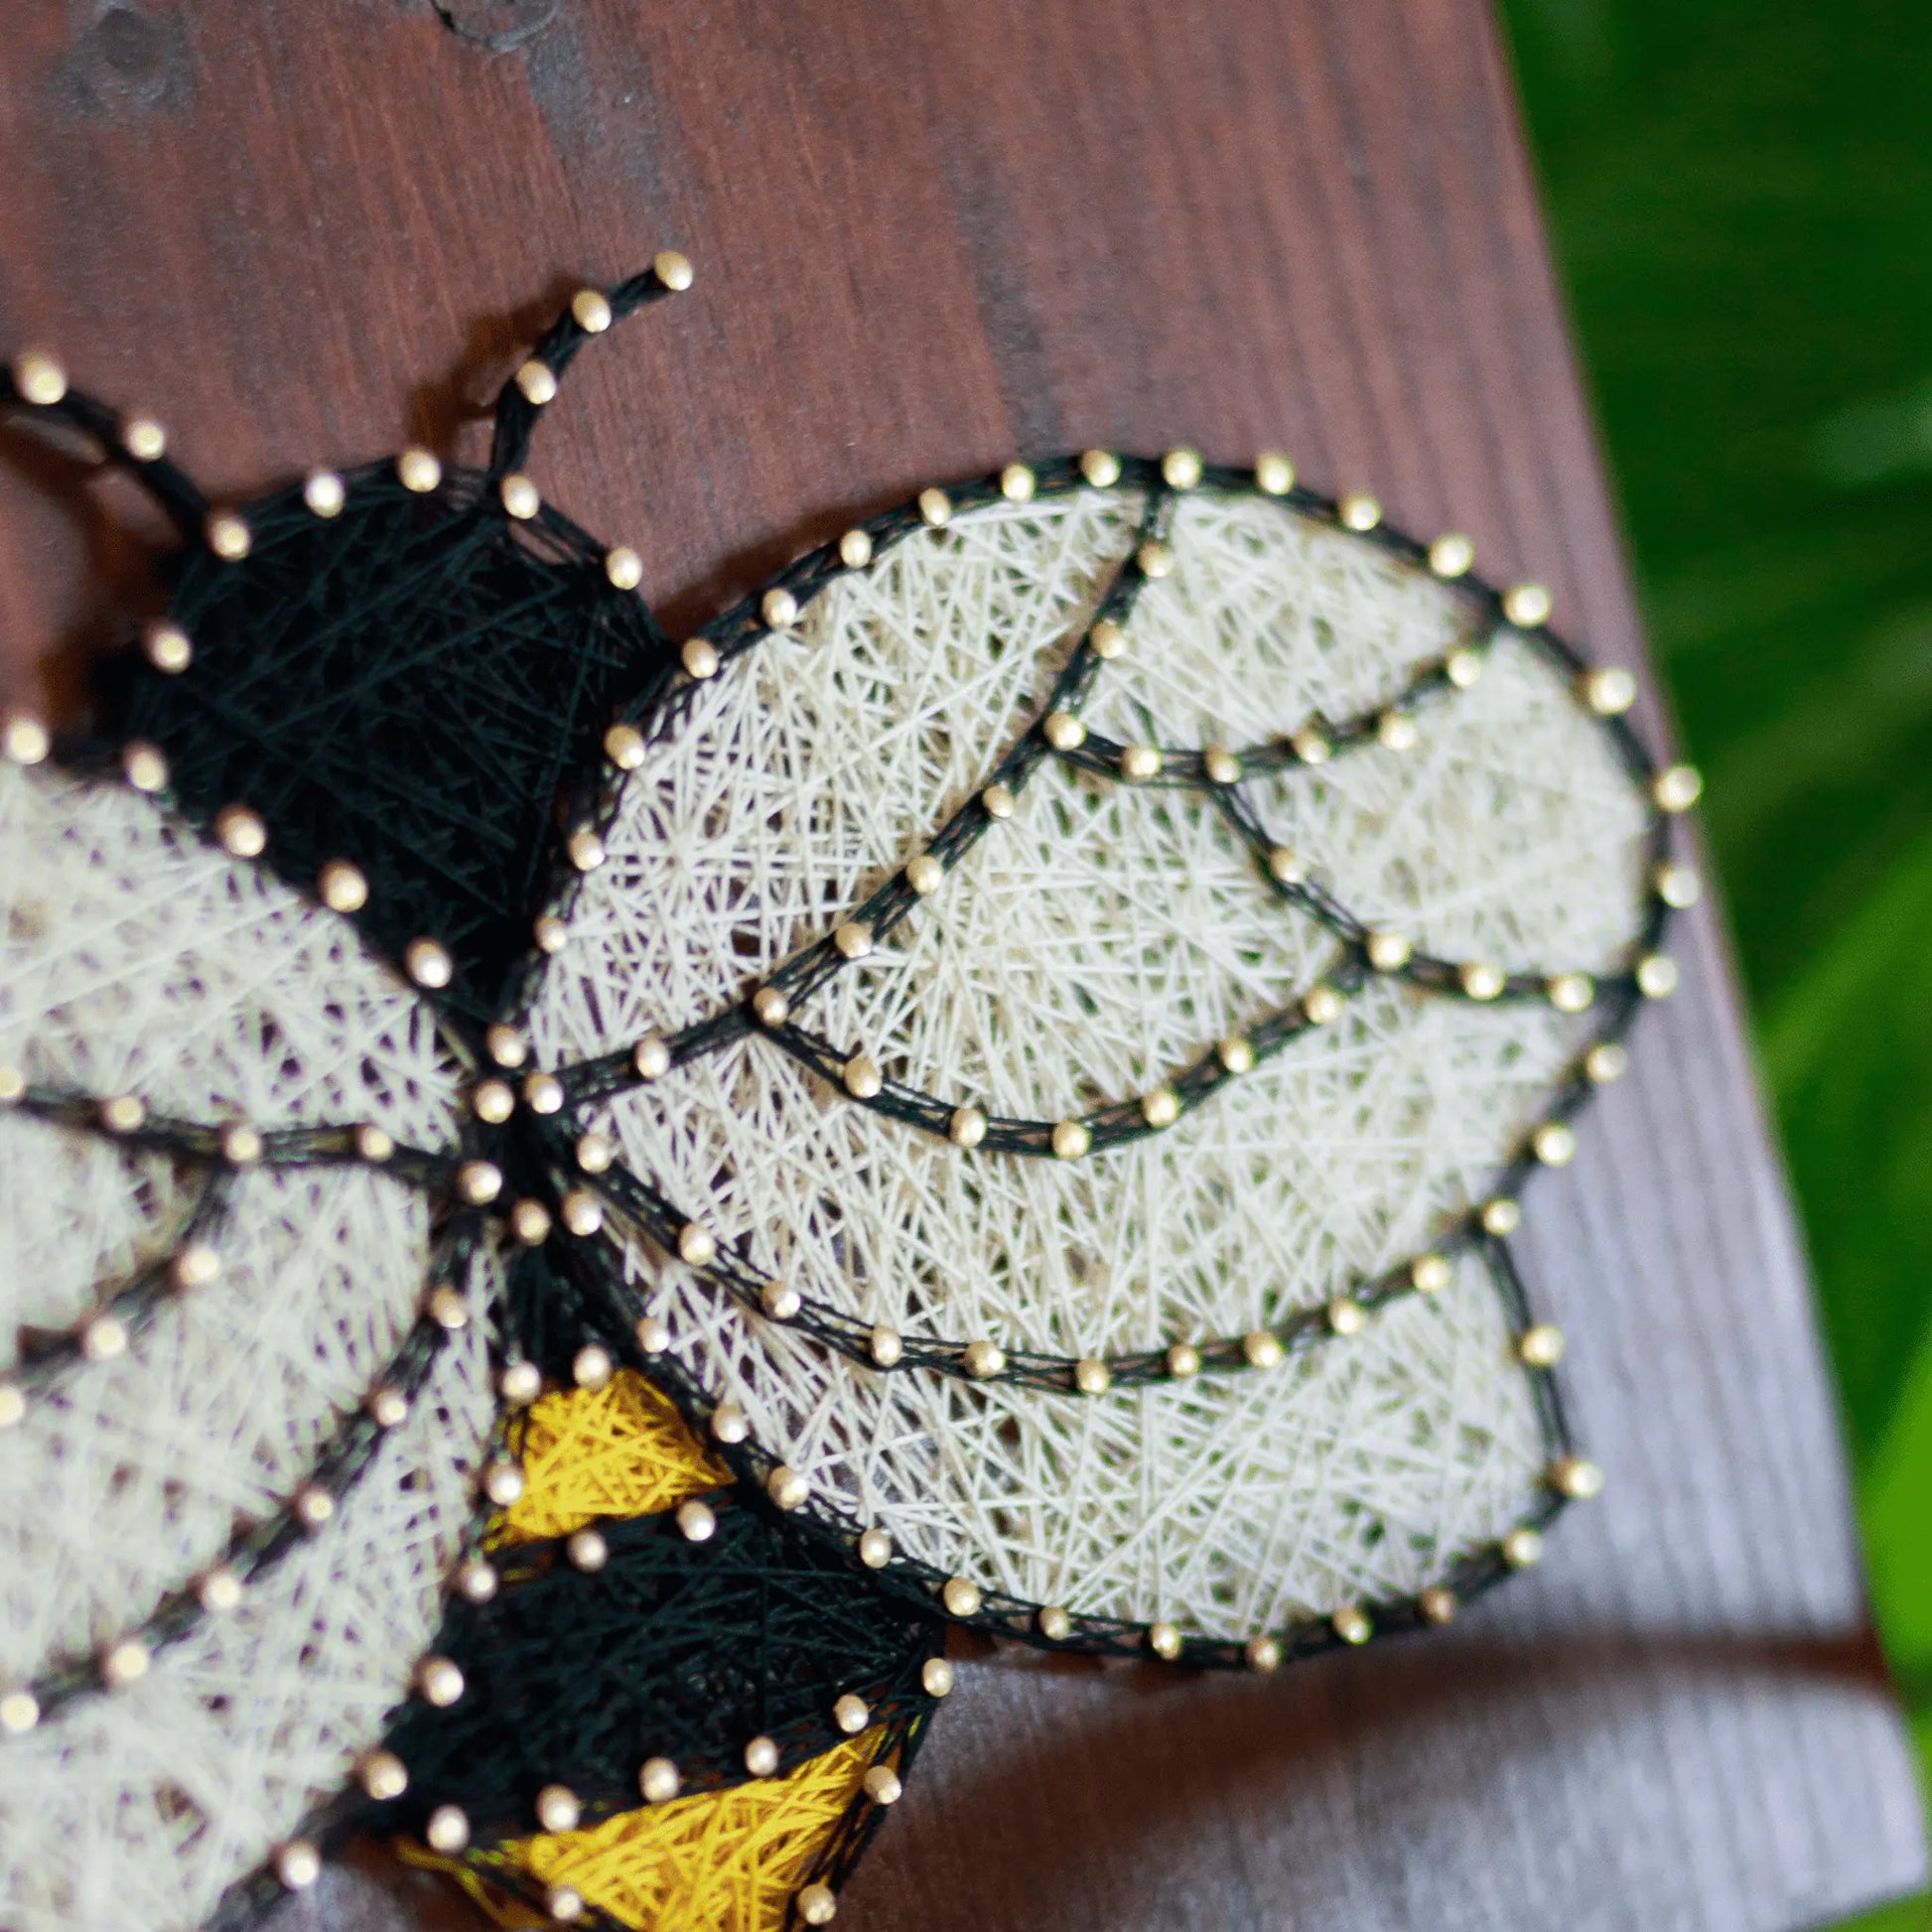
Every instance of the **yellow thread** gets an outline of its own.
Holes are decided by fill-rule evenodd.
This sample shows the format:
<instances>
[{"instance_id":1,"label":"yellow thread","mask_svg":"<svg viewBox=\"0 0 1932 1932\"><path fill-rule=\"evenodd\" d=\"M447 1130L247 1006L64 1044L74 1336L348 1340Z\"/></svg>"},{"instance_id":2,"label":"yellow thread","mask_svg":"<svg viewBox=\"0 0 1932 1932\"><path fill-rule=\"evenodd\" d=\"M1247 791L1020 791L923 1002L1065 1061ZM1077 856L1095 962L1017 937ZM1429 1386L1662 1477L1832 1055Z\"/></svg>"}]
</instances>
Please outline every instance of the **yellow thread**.
<instances>
[{"instance_id":1,"label":"yellow thread","mask_svg":"<svg viewBox=\"0 0 1932 1932\"><path fill-rule=\"evenodd\" d=\"M532 1406L519 1427L517 1445L527 1485L522 1496L496 1520L488 1541L496 1547L567 1535L599 1518L626 1518L662 1512L688 1496L731 1481L730 1471L708 1453L667 1398L633 1370L619 1370L602 1389L574 1389L546 1394Z\"/></svg>"},{"instance_id":2,"label":"yellow thread","mask_svg":"<svg viewBox=\"0 0 1932 1932\"><path fill-rule=\"evenodd\" d=\"M503 1863L528 1872L540 1885L569 1884L589 1902L635 1931L673 1925L681 1932L779 1932L789 1905L861 1789L863 1775L887 1743L886 1728L879 1726L802 1764L787 1775L625 1812L592 1829L509 1843L474 1863Z\"/></svg>"}]
</instances>

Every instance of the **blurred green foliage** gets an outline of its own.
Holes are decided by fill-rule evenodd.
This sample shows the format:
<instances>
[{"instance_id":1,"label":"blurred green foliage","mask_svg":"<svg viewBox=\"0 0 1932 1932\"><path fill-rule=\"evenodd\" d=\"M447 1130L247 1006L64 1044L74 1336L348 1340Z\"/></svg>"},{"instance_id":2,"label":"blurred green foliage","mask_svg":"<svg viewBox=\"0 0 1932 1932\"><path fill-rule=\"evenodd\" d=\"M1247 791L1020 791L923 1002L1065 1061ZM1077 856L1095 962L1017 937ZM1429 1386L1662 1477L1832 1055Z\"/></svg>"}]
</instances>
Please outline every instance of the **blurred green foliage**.
<instances>
[{"instance_id":1,"label":"blurred green foliage","mask_svg":"<svg viewBox=\"0 0 1932 1932\"><path fill-rule=\"evenodd\" d=\"M1709 778L1705 816L1810 1248L1854 1453L1877 1618L1932 1766L1932 5L1901 0L1503 0L1559 259L1622 505L1651 636L1690 752ZM1932 1900L1862 1921L1868 1932L1932 1926Z\"/></svg>"}]
</instances>

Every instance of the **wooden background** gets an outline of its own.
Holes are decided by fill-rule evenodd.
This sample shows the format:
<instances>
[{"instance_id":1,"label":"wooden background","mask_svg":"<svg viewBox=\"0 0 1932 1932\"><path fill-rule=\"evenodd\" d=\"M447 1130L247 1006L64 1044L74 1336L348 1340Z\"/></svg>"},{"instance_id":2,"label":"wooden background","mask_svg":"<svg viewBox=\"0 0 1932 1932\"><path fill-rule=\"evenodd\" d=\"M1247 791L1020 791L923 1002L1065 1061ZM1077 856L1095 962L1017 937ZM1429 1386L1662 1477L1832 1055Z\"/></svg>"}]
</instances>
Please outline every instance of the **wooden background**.
<instances>
[{"instance_id":1,"label":"wooden background","mask_svg":"<svg viewBox=\"0 0 1932 1932\"><path fill-rule=\"evenodd\" d=\"M597 346L551 416L535 467L547 489L596 531L640 548L659 605L682 625L857 515L1018 454L1192 441L1217 460L1280 444L1322 486L1371 486L1412 530L1467 529L1492 573L1549 581L1562 622L1604 655L1637 661L1637 630L1496 40L1481 0L14 0L0 62L0 348L45 344L109 400L159 410L207 483L237 493L420 437L449 452L475 444L474 407L578 278L614 279L673 243L697 262L696 291ZM1611 1474L1606 1498L1565 1523L1546 1566L1444 1634L1245 1682L993 1659L971 1666L839 1920L875 1932L1461 1928L1801 1928L1921 1880L1926 1862L1908 1755L1860 1597L1842 1463L1791 1219L1752 1085L1716 923L1691 919L1684 991L1640 1030L1633 1076L1589 1115L1578 1166L1539 1184L1525 1250L1533 1283L1570 1331L1582 1438ZM120 495L13 435L0 465L0 678L70 702L74 663L139 590L147 542ZM332 1875L277 1931L387 1927L462 1913L374 1867Z\"/></svg>"}]
</instances>

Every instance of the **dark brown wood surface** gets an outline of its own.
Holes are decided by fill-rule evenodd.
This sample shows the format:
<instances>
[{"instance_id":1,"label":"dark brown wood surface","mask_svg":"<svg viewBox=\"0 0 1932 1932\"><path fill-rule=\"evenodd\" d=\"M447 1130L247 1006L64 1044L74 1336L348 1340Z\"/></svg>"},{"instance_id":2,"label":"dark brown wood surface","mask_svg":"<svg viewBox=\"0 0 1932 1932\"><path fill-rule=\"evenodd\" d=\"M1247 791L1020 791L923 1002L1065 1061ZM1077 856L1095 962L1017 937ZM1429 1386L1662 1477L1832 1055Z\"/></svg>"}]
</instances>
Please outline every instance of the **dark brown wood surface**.
<instances>
[{"instance_id":1,"label":"dark brown wood surface","mask_svg":"<svg viewBox=\"0 0 1932 1932\"><path fill-rule=\"evenodd\" d=\"M46 344L103 396L160 411L193 469L232 492L424 438L448 452L475 444L474 409L563 292L681 245L698 264L697 289L595 348L548 424L535 467L546 487L593 529L640 548L661 607L685 624L856 514L1024 453L1193 442L1223 461L1279 444L1322 486L1371 486L1412 530L1467 529L1492 573L1546 579L1564 624L1604 655L1637 661L1637 630L1492 24L1478 0L15 0L0 53L0 347ZM1546 1565L1444 1634L1245 1682L997 1659L967 1665L924 1763L841 1908L841 1925L945 1932L1450 1928L1801 1928L1921 1879L1925 1857L1908 1756L1862 1606L1841 1457L1791 1217L1752 1083L1716 922L1690 920L1683 993L1640 1030L1633 1076L1588 1117L1577 1167L1539 1184L1525 1250L1536 1289L1572 1334L1574 1403L1610 1489L1564 1524ZM139 588L147 551L122 494L11 437L0 470L0 675L8 692L71 694L73 663ZM344 1872L283 1917L284 1929L404 1924L428 1882Z\"/></svg>"}]
</instances>

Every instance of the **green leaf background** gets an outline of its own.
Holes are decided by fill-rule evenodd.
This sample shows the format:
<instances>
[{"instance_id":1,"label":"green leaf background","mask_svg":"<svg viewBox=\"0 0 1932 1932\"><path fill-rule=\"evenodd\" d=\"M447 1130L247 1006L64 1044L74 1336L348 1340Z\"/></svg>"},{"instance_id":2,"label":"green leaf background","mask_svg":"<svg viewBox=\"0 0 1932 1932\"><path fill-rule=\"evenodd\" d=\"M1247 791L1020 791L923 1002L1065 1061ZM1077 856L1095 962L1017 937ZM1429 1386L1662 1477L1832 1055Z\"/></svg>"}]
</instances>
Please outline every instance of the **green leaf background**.
<instances>
[{"instance_id":1,"label":"green leaf background","mask_svg":"<svg viewBox=\"0 0 1932 1932\"><path fill-rule=\"evenodd\" d=\"M1751 1005L1754 1033L1806 1229L1856 1468L1875 1612L1932 1779L1932 6L1921 0L1502 0L1559 258L1624 515L1651 637L1691 755L1708 773L1706 821ZM1932 1925L1932 1897L1861 1919L1859 1932L1923 1932Z\"/></svg>"}]
</instances>

